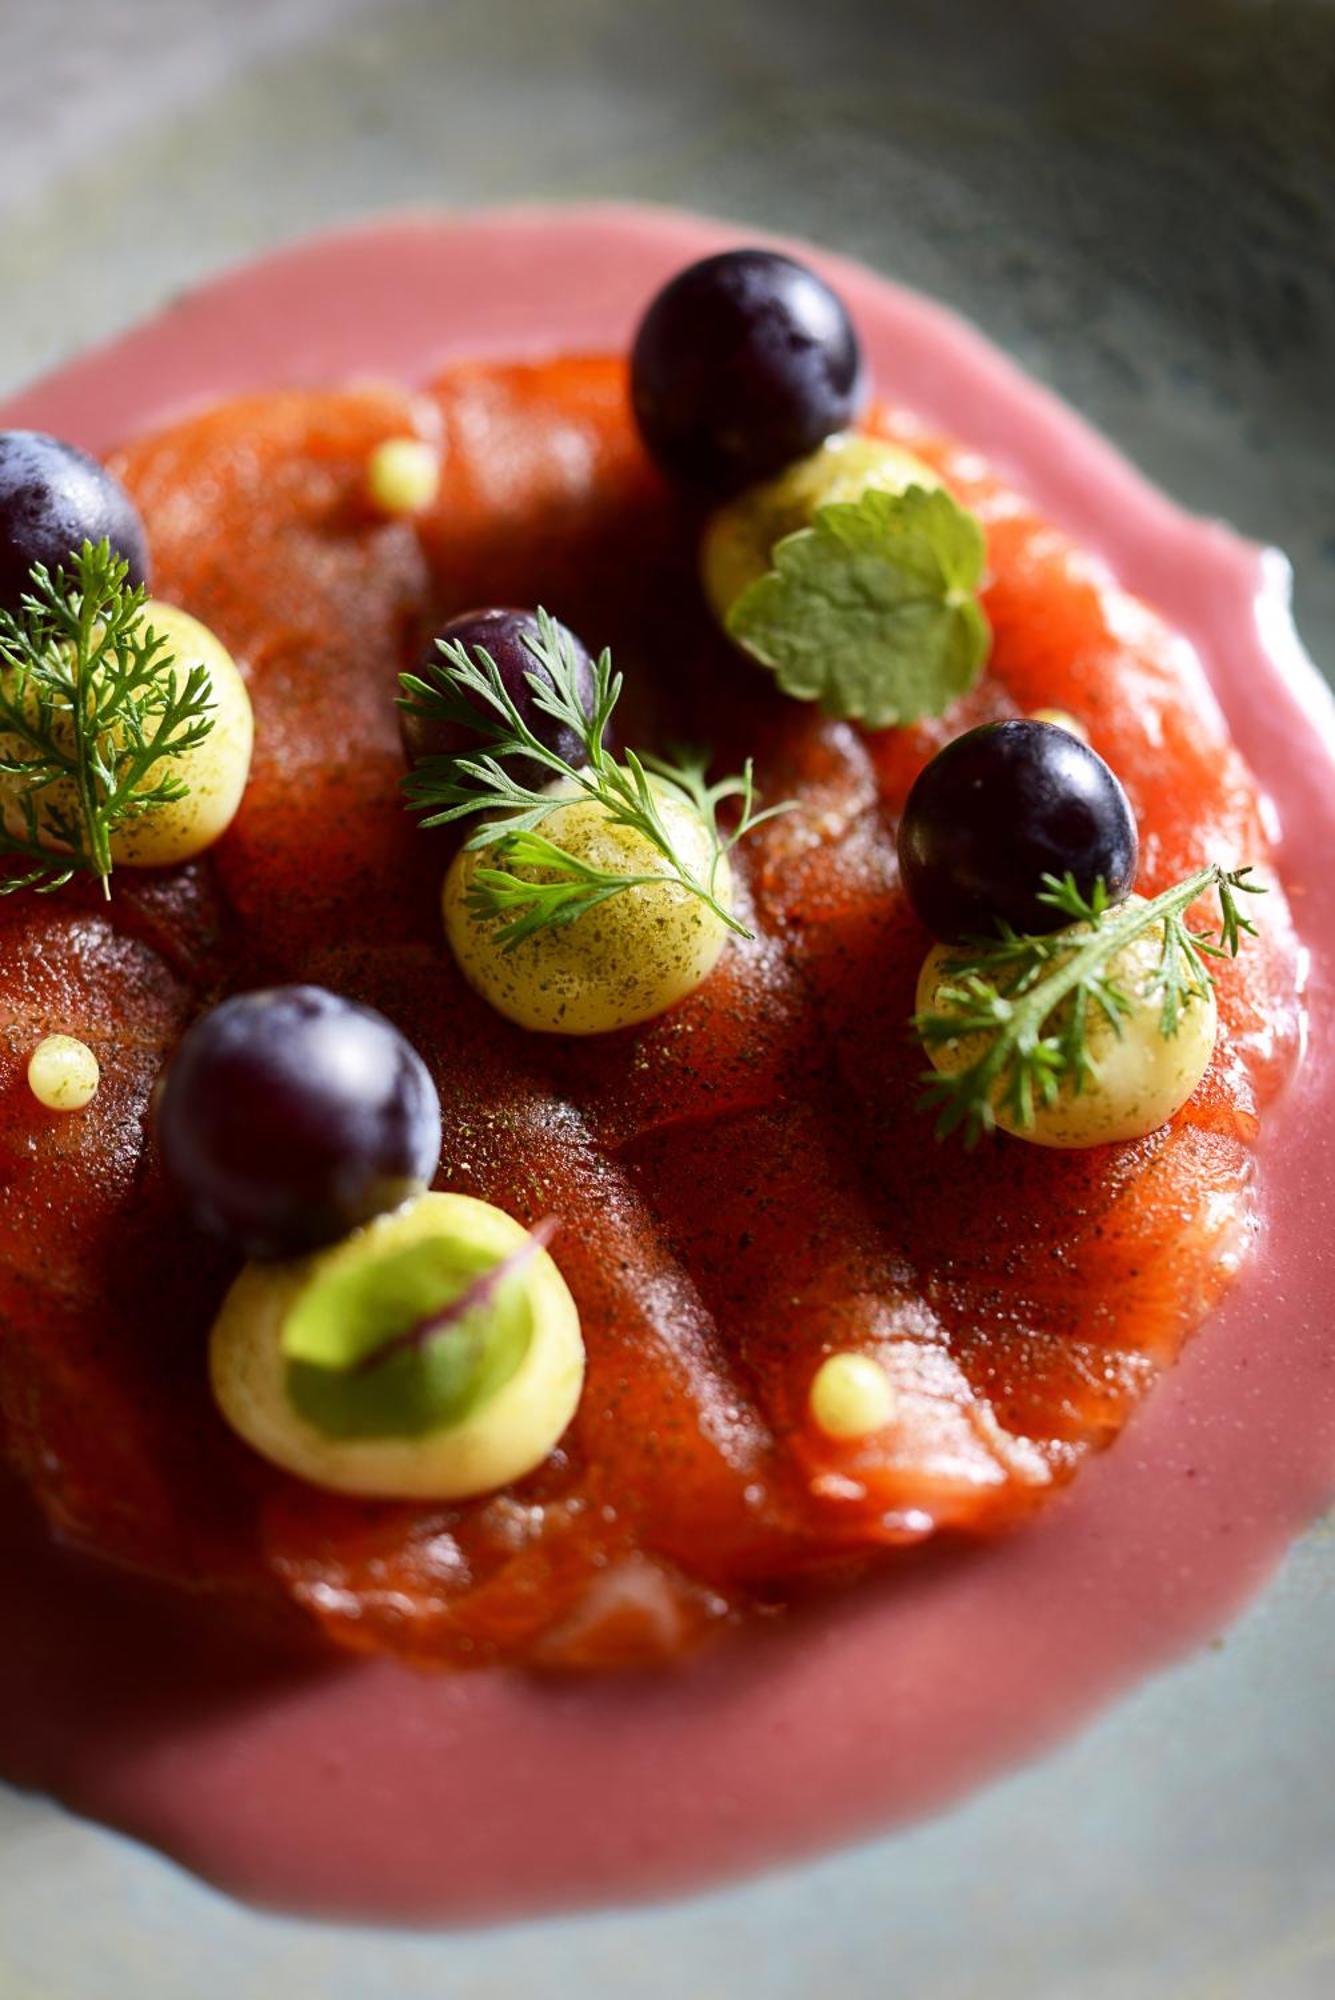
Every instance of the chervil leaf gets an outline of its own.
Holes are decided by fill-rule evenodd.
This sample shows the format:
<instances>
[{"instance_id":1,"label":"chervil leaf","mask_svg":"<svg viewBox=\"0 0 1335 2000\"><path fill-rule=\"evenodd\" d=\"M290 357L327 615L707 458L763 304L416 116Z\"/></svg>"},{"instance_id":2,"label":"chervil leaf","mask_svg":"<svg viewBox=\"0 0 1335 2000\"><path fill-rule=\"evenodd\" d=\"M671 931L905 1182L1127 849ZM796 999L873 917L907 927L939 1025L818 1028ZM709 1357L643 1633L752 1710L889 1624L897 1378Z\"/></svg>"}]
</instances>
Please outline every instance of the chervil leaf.
<instances>
[{"instance_id":1,"label":"chervil leaf","mask_svg":"<svg viewBox=\"0 0 1335 2000\"><path fill-rule=\"evenodd\" d=\"M983 572L984 544L980 524L943 490L912 486L900 493L870 490L854 503L832 503L817 509L812 524L780 540L772 552L772 569L742 592L727 614L726 627L736 643L774 673L782 690L798 699L818 701L826 713L879 729L942 713L977 681L991 636L976 594Z\"/></svg>"},{"instance_id":2,"label":"chervil leaf","mask_svg":"<svg viewBox=\"0 0 1335 2000\"><path fill-rule=\"evenodd\" d=\"M87 542L52 574L37 564L17 613L0 608L0 771L8 809L0 823L0 896L26 888L45 893L65 885L77 871L98 877L105 890L112 867L111 838L120 825L186 796L188 788L173 764L203 741L214 726L211 682L202 664L178 676L166 643L146 619L146 590L128 583L128 565L103 542Z\"/></svg>"},{"instance_id":3,"label":"chervil leaf","mask_svg":"<svg viewBox=\"0 0 1335 2000\"><path fill-rule=\"evenodd\" d=\"M925 1048L980 1036L979 1054L961 1070L926 1072L922 1104L938 1111L937 1136L962 1129L968 1144L995 1127L997 1109L1005 1108L1023 1131L1033 1124L1037 1103L1051 1104L1064 1084L1078 1095L1095 1074L1087 1043L1088 1024L1096 1009L1118 1035L1134 1001L1113 976L1117 956L1144 933L1160 930L1159 960L1139 999L1160 996L1159 1032L1169 1040L1178 1033L1186 1007L1209 994L1210 978L1203 956L1236 956L1244 934L1255 935L1255 927L1239 912L1237 895L1265 893L1248 879L1250 868L1228 870L1211 863L1149 901L1110 906L1102 879L1085 898L1072 877L1045 876L1040 900L1065 913L1077 928L1024 936L1002 925L996 938L966 941L949 958L950 983L937 988L938 1007L916 1014L912 1024ZM1218 892L1221 914L1218 938L1186 928L1185 912L1211 889Z\"/></svg>"},{"instance_id":4,"label":"chervil leaf","mask_svg":"<svg viewBox=\"0 0 1335 2000\"><path fill-rule=\"evenodd\" d=\"M527 677L536 705L574 735L582 747L579 761L569 762L535 735L510 695L491 655L479 646L471 654L457 642L438 642L439 659L428 664L424 677L403 675L403 707L431 718L465 721L485 742L476 754L426 758L403 783L411 807L425 812L425 828L480 815L484 822L465 842L466 849L488 850L493 862L475 873L468 898L473 914L504 924L498 935L505 949L512 949L539 931L568 924L609 898L663 878L592 867L556 846L539 830L546 819L580 797L598 804L612 822L635 830L665 859L677 884L708 906L732 932L746 939L752 935L717 897L719 868L738 842L763 822L790 809L786 802L758 809L751 769L709 784L706 757L685 755L674 762L628 749L619 761L606 749L603 736L623 688L606 648L594 663L592 700L585 707L577 663L547 612L537 609L538 636L525 639L536 670ZM710 841L710 864L699 875L679 856L661 806L665 791L696 811ZM559 789L533 787L515 776L512 759L535 763L563 782ZM726 833L718 824L718 808L736 799L738 808Z\"/></svg>"}]
</instances>

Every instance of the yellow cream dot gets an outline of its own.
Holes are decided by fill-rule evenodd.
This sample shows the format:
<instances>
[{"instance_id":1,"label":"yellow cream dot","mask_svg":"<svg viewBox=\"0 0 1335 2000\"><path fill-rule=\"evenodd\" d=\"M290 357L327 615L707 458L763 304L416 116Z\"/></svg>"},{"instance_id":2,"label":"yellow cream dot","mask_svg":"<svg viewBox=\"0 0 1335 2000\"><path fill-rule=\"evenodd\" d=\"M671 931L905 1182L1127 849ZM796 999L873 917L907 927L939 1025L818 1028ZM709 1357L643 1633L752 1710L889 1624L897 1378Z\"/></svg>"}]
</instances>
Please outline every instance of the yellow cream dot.
<instances>
[{"instance_id":1,"label":"yellow cream dot","mask_svg":"<svg viewBox=\"0 0 1335 2000\"><path fill-rule=\"evenodd\" d=\"M1071 713L1056 707L1040 707L1031 712L1031 719L1048 723L1066 731L1085 743L1089 743L1089 734L1084 724Z\"/></svg>"},{"instance_id":2,"label":"yellow cream dot","mask_svg":"<svg viewBox=\"0 0 1335 2000\"><path fill-rule=\"evenodd\" d=\"M72 1112L85 1108L97 1092L100 1079L99 1065L93 1051L81 1041L68 1035L56 1034L44 1039L33 1052L27 1070L28 1082L34 1095L42 1105L53 1111Z\"/></svg>"},{"instance_id":3,"label":"yellow cream dot","mask_svg":"<svg viewBox=\"0 0 1335 2000\"><path fill-rule=\"evenodd\" d=\"M812 1382L809 1394L810 1414L817 1427L831 1437L851 1441L871 1435L886 1427L895 1412L895 1391L883 1367L871 1356L854 1352L843 1352L830 1355L821 1365Z\"/></svg>"},{"instance_id":4,"label":"yellow cream dot","mask_svg":"<svg viewBox=\"0 0 1335 2000\"><path fill-rule=\"evenodd\" d=\"M496 865L488 850L459 850L442 889L445 931L459 966L475 990L499 1012L531 1032L571 1035L601 1034L650 1019L680 1002L710 975L730 935L723 918L673 878L670 865L641 830L616 824L601 804L580 795L542 821L542 835L580 864L607 874L637 878L637 886L616 893L567 924L543 927L509 950L501 941L497 921L474 910L469 898L480 867ZM697 882L708 880L715 859L705 821L687 800L655 779L657 810L676 853ZM714 893L722 908L731 908L731 875L725 858L714 875ZM553 879L540 865L519 864L518 877L536 882ZM557 780L550 791L570 789Z\"/></svg>"},{"instance_id":5,"label":"yellow cream dot","mask_svg":"<svg viewBox=\"0 0 1335 2000\"><path fill-rule=\"evenodd\" d=\"M373 449L368 463L367 488L370 499L383 512L390 515L413 515L430 506L438 493L440 481L440 456L435 446L421 439L406 436L387 439Z\"/></svg>"}]
</instances>

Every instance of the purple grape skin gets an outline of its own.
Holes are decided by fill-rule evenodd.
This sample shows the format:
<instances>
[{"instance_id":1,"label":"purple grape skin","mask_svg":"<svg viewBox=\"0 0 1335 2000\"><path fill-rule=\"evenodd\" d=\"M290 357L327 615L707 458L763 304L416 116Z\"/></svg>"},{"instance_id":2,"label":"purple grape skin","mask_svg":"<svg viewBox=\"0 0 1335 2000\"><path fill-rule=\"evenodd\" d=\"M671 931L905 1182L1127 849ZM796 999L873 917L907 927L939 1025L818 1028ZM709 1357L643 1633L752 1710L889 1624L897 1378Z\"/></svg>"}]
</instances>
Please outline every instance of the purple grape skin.
<instances>
[{"instance_id":1,"label":"purple grape skin","mask_svg":"<svg viewBox=\"0 0 1335 2000\"><path fill-rule=\"evenodd\" d=\"M0 432L0 607L17 613L23 593L30 590L32 566L41 562L53 576L59 566L67 565L86 540L95 544L106 538L114 552L128 563L130 585L147 585L149 570L145 531L138 512L122 486L97 460L75 447L38 431L15 430Z\"/></svg>"},{"instance_id":2,"label":"purple grape skin","mask_svg":"<svg viewBox=\"0 0 1335 2000\"><path fill-rule=\"evenodd\" d=\"M248 993L226 1000L191 1024L166 1070L156 1101L156 1129L163 1165L197 1225L254 1259L269 1259L304 1253L330 1244L429 1185L439 1162L442 1135L439 1099L426 1065L407 1041L381 1014L315 986L299 985Z\"/></svg>"},{"instance_id":3,"label":"purple grape skin","mask_svg":"<svg viewBox=\"0 0 1335 2000\"><path fill-rule=\"evenodd\" d=\"M425 652L419 674L430 683L434 677L428 669L443 664L437 641L460 643L470 655L479 646L493 658L506 689L530 730L539 740L575 768L587 762L579 736L538 707L526 676L532 673L548 678L526 645L525 637L538 638L539 630L535 613L525 609L493 607L460 613L441 627ZM410 766L424 758L484 753L489 749L485 737L456 722L435 718L399 707L401 741ZM585 647L569 629L557 622L556 631L574 651L579 698L586 711L592 707L594 687L593 663ZM533 758L515 756L506 761L516 779L534 788L552 780L553 772ZM479 705L480 715L495 713Z\"/></svg>"},{"instance_id":4,"label":"purple grape skin","mask_svg":"<svg viewBox=\"0 0 1335 2000\"><path fill-rule=\"evenodd\" d=\"M899 864L907 899L927 928L944 941L995 934L998 918L1022 933L1045 934L1065 926L1071 918L1037 899L1045 872L1061 878L1069 871L1086 897L1101 877L1111 902L1121 901L1134 886L1138 862L1138 835L1130 804L1119 780L1104 760L1069 731L1044 721L1018 718L979 726L947 744L920 773L908 795L898 833Z\"/></svg>"},{"instance_id":5,"label":"purple grape skin","mask_svg":"<svg viewBox=\"0 0 1335 2000\"><path fill-rule=\"evenodd\" d=\"M636 420L647 450L669 477L723 495L778 472L851 423L864 400L865 378L858 338L842 301L815 273L790 258L765 249L741 248L706 258L680 272L654 298L639 325L631 355L631 395Z\"/></svg>"}]
</instances>

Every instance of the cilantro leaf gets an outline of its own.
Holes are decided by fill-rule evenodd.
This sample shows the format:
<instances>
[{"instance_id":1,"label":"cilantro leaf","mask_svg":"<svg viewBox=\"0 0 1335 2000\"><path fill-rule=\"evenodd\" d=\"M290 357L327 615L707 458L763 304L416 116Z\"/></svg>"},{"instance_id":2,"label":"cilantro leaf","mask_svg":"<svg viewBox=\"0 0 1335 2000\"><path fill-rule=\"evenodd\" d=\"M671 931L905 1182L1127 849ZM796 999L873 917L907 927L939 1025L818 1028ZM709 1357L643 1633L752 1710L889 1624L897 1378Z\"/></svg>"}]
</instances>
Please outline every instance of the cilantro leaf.
<instances>
[{"instance_id":1,"label":"cilantro leaf","mask_svg":"<svg viewBox=\"0 0 1335 2000\"><path fill-rule=\"evenodd\" d=\"M818 507L811 525L781 539L772 550L770 571L743 591L728 612L726 627L736 643L774 673L785 694L819 702L826 714L882 728L941 713L977 681L991 636L976 595L984 565L984 542L979 522L943 490L912 486L901 492L867 490L858 501Z\"/></svg>"}]
</instances>

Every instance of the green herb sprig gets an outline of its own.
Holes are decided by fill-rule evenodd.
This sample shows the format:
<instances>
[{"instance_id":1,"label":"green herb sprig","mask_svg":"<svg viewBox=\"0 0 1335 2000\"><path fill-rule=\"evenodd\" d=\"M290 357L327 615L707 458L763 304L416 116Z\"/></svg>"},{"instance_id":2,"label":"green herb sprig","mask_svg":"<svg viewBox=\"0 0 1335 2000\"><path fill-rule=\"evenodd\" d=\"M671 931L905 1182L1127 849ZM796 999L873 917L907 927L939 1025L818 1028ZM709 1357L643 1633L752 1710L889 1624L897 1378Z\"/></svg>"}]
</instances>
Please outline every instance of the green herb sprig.
<instances>
[{"instance_id":1,"label":"green herb sprig","mask_svg":"<svg viewBox=\"0 0 1335 2000\"><path fill-rule=\"evenodd\" d=\"M990 629L978 599L986 552L981 525L943 489L911 486L900 493L869 488L856 502L832 502L817 508L810 525L780 539L771 553L771 569L744 589L727 613L726 628L735 642L774 674L780 688L794 698L818 702L825 713L878 729L941 714L976 682L990 646Z\"/></svg>"},{"instance_id":2,"label":"green herb sprig","mask_svg":"<svg viewBox=\"0 0 1335 2000\"><path fill-rule=\"evenodd\" d=\"M410 806L427 814L421 824L430 828L482 814L489 820L466 841L468 850L491 849L498 864L477 868L467 899L474 914L503 923L499 941L510 950L547 927L569 924L615 895L666 879L660 874L628 874L597 868L567 853L539 830L545 818L580 797L596 802L612 822L638 832L667 862L672 878L743 939L752 935L718 898L718 876L724 859L747 833L790 807L785 803L757 810L751 761L740 774L709 783L706 756L682 756L674 762L629 749L617 760L602 739L622 693L623 676L613 673L608 649L594 662L591 701L581 699L581 672L568 640L544 610L538 610L538 634L526 640L535 668L526 677L537 707L576 736L585 761L569 762L537 737L525 721L487 649L440 641L440 658L419 675L401 675L402 707L433 719L461 723L484 738L486 749L472 755L427 758L403 781ZM664 790L697 813L711 841L708 866L698 874L682 859L662 812ZM522 782L507 759L528 759L565 784L557 795ZM730 832L719 829L718 810L732 800L740 805ZM545 879L530 881L514 870L540 868Z\"/></svg>"},{"instance_id":3,"label":"green herb sprig","mask_svg":"<svg viewBox=\"0 0 1335 2000\"><path fill-rule=\"evenodd\" d=\"M11 805L7 823L0 819L0 859L19 864L0 873L0 895L27 888L48 894L82 872L97 877L109 894L112 834L127 821L186 796L189 787L170 765L202 742L213 727L210 674L199 664L180 677L173 671L166 640L145 621L146 591L128 583L128 566L105 541L88 543L53 575L37 564L17 614L0 608L0 781Z\"/></svg>"},{"instance_id":4,"label":"green herb sprig","mask_svg":"<svg viewBox=\"0 0 1335 2000\"><path fill-rule=\"evenodd\" d=\"M1207 959L1237 956L1243 935L1255 935L1255 926L1240 912L1237 895L1265 893L1245 868L1230 871L1212 863L1142 905L1121 904L1111 911L1102 880L1086 898L1068 873L1062 880L1046 874L1040 900L1091 930L1085 940L1073 939L1067 931L1025 936L1002 924L996 938L968 941L950 961L951 983L937 990L944 1007L916 1014L912 1025L926 1047L981 1034L987 1042L976 1060L956 1072L926 1072L923 1107L936 1109L939 1138L961 1129L968 1145L996 1127L996 1108L1002 1107L1022 1131L1033 1126L1036 1105L1050 1106L1064 1085L1079 1095L1096 1073L1088 1048L1089 1021L1101 1015L1119 1037L1134 1000L1112 975L1115 959L1135 939L1161 928L1160 956L1140 999L1160 996L1159 1030L1167 1039L1177 1034L1185 1007L1207 995L1211 982ZM1184 913L1211 889L1219 894L1219 932L1189 930Z\"/></svg>"}]
</instances>

